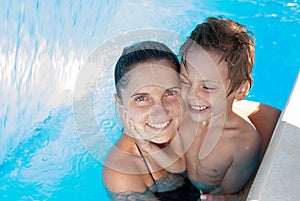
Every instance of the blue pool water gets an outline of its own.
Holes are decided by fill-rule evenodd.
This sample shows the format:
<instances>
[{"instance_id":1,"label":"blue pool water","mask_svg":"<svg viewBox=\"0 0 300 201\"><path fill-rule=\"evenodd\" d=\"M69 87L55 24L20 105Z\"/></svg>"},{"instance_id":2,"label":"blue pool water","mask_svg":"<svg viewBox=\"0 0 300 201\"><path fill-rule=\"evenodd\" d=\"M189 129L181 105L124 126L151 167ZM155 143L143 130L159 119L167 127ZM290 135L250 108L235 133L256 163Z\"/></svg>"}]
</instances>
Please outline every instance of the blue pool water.
<instances>
[{"instance_id":1,"label":"blue pool water","mask_svg":"<svg viewBox=\"0 0 300 201\"><path fill-rule=\"evenodd\" d=\"M112 68L103 69L104 80L100 80L95 90L93 101L86 100L92 96L73 100L74 90L87 58L107 41L112 41L124 33L149 28L171 31L186 37L197 23L202 22L206 17L222 15L236 20L244 24L256 34L256 59L254 71L254 85L247 99L268 103L280 109L284 108L300 67L300 5L297 1L269 0L254 1L250 0L215 0L203 2L197 0L175 1L113 1L99 1L93 0L81 1L63 0L49 1L29 0L25 1L1 1L0 24L0 106L0 200L14 201L19 200L108 200L101 179L101 161L113 141L119 136L120 124L117 120L111 98L113 91L111 72ZM101 133L97 147L101 154L97 156L86 148L88 142L77 135L81 133ZM95 113L96 123L90 120L87 111ZM102 55L114 53L102 51Z\"/></svg>"}]
</instances>

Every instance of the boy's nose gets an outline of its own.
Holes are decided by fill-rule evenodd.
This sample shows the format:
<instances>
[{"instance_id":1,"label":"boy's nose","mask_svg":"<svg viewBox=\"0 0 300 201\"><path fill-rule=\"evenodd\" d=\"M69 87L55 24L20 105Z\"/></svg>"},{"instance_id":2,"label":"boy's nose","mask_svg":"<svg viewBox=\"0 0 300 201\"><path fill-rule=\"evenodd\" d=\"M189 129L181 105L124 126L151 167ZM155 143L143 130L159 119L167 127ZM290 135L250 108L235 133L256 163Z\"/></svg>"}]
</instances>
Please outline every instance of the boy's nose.
<instances>
[{"instance_id":1,"label":"boy's nose","mask_svg":"<svg viewBox=\"0 0 300 201\"><path fill-rule=\"evenodd\" d=\"M189 100L198 100L202 98L201 91L200 89L195 88L191 87L189 90L187 95Z\"/></svg>"}]
</instances>

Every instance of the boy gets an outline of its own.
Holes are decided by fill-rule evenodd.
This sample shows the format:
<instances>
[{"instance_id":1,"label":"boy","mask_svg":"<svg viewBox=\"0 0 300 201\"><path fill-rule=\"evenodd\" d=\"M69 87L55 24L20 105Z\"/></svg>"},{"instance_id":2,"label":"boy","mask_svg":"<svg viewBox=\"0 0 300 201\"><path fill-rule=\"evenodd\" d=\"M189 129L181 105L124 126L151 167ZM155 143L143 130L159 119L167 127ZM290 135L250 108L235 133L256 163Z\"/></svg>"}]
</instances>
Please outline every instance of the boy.
<instances>
[{"instance_id":1,"label":"boy","mask_svg":"<svg viewBox=\"0 0 300 201\"><path fill-rule=\"evenodd\" d=\"M235 100L241 100L245 98L251 88L252 82L251 74L254 62L254 43L252 38L248 34L244 26L230 19L216 18L210 17L203 23L198 25L192 32L189 38L183 45L180 52L182 59L181 68L180 72L182 81L182 89L181 94L186 104L187 114L180 127L180 131L184 147L187 151L185 155L187 162L187 170L189 179L202 194L228 194L235 193L241 190L255 171L257 165L259 160L261 148L261 139L253 126L248 122L233 112L232 105ZM205 200L205 195L200 197Z\"/></svg>"}]
</instances>

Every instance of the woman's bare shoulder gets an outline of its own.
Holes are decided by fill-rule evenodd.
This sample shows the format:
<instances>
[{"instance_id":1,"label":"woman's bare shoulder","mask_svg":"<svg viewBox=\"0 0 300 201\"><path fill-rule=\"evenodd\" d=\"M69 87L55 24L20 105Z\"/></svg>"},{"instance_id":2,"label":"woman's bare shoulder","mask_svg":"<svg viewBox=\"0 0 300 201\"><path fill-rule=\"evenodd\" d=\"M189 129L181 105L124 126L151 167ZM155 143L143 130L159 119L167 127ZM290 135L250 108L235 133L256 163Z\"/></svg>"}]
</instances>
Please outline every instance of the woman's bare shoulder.
<instances>
[{"instance_id":1,"label":"woman's bare shoulder","mask_svg":"<svg viewBox=\"0 0 300 201\"><path fill-rule=\"evenodd\" d=\"M146 190L146 186L142 176L141 174L133 174L116 170L110 167L104 166L103 167L102 172L102 176L103 182L106 188L112 192L126 192L128 191L143 192Z\"/></svg>"}]
</instances>

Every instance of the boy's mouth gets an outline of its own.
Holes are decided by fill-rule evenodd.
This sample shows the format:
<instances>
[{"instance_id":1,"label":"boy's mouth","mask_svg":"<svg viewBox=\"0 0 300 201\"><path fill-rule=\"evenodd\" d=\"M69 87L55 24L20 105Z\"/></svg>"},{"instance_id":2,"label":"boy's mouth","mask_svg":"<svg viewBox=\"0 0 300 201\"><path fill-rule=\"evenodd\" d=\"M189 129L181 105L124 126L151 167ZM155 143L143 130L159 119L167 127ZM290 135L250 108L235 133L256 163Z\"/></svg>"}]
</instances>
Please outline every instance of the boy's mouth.
<instances>
[{"instance_id":1,"label":"boy's mouth","mask_svg":"<svg viewBox=\"0 0 300 201\"><path fill-rule=\"evenodd\" d=\"M205 111L209 109L209 106L199 105L189 105L190 112L191 111L197 113L205 112Z\"/></svg>"}]
</instances>

